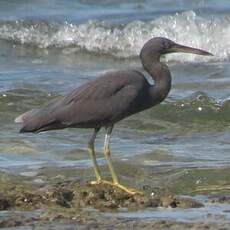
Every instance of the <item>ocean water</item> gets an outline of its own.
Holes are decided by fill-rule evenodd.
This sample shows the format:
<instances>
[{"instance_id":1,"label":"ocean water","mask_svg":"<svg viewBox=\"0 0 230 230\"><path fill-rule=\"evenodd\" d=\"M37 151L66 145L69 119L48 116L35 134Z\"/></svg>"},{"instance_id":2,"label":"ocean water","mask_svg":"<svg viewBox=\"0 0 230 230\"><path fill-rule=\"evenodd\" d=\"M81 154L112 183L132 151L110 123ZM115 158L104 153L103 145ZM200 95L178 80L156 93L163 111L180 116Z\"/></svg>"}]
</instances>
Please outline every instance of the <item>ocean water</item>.
<instances>
[{"instance_id":1,"label":"ocean water","mask_svg":"<svg viewBox=\"0 0 230 230\"><path fill-rule=\"evenodd\" d=\"M143 71L138 55L143 44L149 39L155 36L163 36L182 44L204 49L213 53L214 57L205 57L186 54L172 54L162 58L170 68L173 79L172 89L166 101L156 107L126 119L115 126L111 142L112 157L118 161L137 160L139 165L166 170L171 168L182 169L228 169L230 162L230 64L230 1L198 0L194 1L144 0L125 1L117 0L61 0L36 0L32 1L0 0L0 165L0 169L9 172L25 174L45 166L87 168L92 166L86 150L87 140L93 131L80 129L68 129L37 134L18 134L19 127L14 122L14 118L20 114L44 103L57 96L66 94L78 86L96 77L102 72L113 69L133 68ZM105 164L102 153L104 130L99 134L96 144L100 165ZM229 185L229 181L222 179L222 185Z\"/></svg>"}]
</instances>

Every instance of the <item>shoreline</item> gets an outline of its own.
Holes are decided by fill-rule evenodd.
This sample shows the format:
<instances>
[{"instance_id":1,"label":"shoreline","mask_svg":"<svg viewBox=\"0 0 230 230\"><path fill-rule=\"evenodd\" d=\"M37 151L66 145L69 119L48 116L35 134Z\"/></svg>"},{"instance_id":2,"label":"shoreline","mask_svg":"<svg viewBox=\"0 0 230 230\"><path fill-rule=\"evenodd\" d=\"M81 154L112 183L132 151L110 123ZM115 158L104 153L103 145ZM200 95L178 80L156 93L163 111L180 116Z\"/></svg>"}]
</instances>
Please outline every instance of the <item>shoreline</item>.
<instances>
[{"instance_id":1,"label":"shoreline","mask_svg":"<svg viewBox=\"0 0 230 230\"><path fill-rule=\"evenodd\" d=\"M145 191L145 195L136 195L132 196L109 185L92 185L78 178L74 180L70 177L62 176L50 177L51 170L55 175L55 170L47 169L46 177L49 178L45 183L34 183L33 179L23 176L18 176L2 173L0 175L1 184L0 189L0 228L10 227L14 229L24 226L28 229L38 229L40 230L49 228L60 229L76 229L76 225L81 229L108 229L111 225L116 229L150 229L154 228L159 229L229 229L230 217L230 197L227 191L219 191L214 194L208 196L206 201L199 200L194 196L182 196L169 191L170 190L159 191L151 195L149 191ZM204 212L210 203L221 208L221 205L226 206L224 211L216 214L212 212L212 208L206 213L206 217L203 220L194 218L184 220L180 218L176 219L164 217L151 216L151 213L159 214L170 213L181 213L192 213L197 212L197 214Z\"/></svg>"}]
</instances>

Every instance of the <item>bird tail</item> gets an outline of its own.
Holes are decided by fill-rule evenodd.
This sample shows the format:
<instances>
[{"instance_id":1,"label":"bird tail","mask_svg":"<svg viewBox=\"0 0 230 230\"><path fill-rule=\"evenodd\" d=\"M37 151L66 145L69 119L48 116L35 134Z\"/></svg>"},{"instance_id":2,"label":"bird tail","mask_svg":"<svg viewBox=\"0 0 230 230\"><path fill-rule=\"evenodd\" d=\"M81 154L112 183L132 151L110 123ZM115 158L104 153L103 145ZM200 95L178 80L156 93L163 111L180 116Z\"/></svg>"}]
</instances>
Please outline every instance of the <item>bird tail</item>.
<instances>
[{"instance_id":1,"label":"bird tail","mask_svg":"<svg viewBox=\"0 0 230 230\"><path fill-rule=\"evenodd\" d=\"M57 129L61 129L67 127L68 125L59 121L56 117L57 113L56 108L58 108L59 103L58 98L49 103L43 107L37 109L33 109L15 118L15 122L21 124L22 126L20 130L20 133L27 132L32 132L37 133L48 130Z\"/></svg>"},{"instance_id":2,"label":"bird tail","mask_svg":"<svg viewBox=\"0 0 230 230\"><path fill-rule=\"evenodd\" d=\"M57 119L58 110L56 109L60 107L61 102L60 98L55 98L57 99L52 100L47 104L41 108L33 109L27 112L22 114L19 116L15 118L15 122L21 124L22 126L20 130L21 133L26 132L34 132L36 133L48 130L55 129L65 128L67 124L64 124Z\"/></svg>"},{"instance_id":3,"label":"bird tail","mask_svg":"<svg viewBox=\"0 0 230 230\"><path fill-rule=\"evenodd\" d=\"M22 114L19 116L15 118L15 122L18 123L20 123L22 126L20 130L20 133L25 132L40 132L42 128L53 122L49 119L49 118L48 114L41 111L41 109L34 109Z\"/></svg>"}]
</instances>

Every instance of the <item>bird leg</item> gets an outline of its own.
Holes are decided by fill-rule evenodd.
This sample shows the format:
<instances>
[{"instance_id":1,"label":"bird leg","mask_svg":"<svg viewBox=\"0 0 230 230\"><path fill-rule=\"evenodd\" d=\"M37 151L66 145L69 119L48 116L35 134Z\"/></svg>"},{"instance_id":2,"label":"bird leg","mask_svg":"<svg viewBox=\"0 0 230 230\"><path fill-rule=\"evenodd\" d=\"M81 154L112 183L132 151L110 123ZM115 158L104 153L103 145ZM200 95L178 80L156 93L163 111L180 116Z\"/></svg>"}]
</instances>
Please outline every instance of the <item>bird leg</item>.
<instances>
[{"instance_id":1,"label":"bird leg","mask_svg":"<svg viewBox=\"0 0 230 230\"><path fill-rule=\"evenodd\" d=\"M96 137L97 134L99 130L97 127L94 131L94 132L88 143L88 151L93 162L93 167L96 177L96 181L92 181L91 184L97 184L101 182L101 175L100 170L97 163L94 149L94 144Z\"/></svg>"},{"instance_id":2,"label":"bird leg","mask_svg":"<svg viewBox=\"0 0 230 230\"><path fill-rule=\"evenodd\" d=\"M99 167L97 163L94 147L94 143L95 143L96 136L99 130L97 127L94 131L94 132L88 143L88 151L93 162L93 168L95 173L96 179L95 181L91 181L90 184L94 185L97 184L102 184L100 183L108 184L112 185L112 182L106 180L102 180L102 179Z\"/></svg>"},{"instance_id":3,"label":"bird leg","mask_svg":"<svg viewBox=\"0 0 230 230\"><path fill-rule=\"evenodd\" d=\"M105 137L104 148L104 154L107 161L110 172L112 177L113 183L114 184L118 184L118 178L115 172L111 159L110 155L110 151L109 147L110 139L113 127L108 127L107 132Z\"/></svg>"},{"instance_id":4,"label":"bird leg","mask_svg":"<svg viewBox=\"0 0 230 230\"><path fill-rule=\"evenodd\" d=\"M109 126L111 127L108 127L107 132L105 137L104 148L104 154L107 161L108 165L112 178L113 182L102 181L102 183L110 184L111 185L117 187L126 192L132 195L137 194L141 194L143 193L139 191L134 189L128 188L127 187L120 184L118 180L118 178L115 172L111 159L109 146L111 134L112 132L113 126Z\"/></svg>"}]
</instances>

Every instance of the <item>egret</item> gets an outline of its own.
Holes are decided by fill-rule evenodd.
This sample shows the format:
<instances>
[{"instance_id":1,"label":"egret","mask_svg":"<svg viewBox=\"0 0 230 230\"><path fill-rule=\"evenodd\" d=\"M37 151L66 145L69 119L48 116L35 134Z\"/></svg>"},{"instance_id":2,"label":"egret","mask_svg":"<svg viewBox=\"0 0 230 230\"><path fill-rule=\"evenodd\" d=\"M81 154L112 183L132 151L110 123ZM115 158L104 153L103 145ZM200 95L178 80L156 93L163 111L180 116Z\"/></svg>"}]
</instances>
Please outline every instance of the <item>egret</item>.
<instances>
[{"instance_id":1,"label":"egret","mask_svg":"<svg viewBox=\"0 0 230 230\"><path fill-rule=\"evenodd\" d=\"M111 71L103 74L97 78L82 85L63 97L52 100L51 102L37 109L33 109L21 115L15 119L15 122L22 123L22 127L19 132L32 132L37 133L50 130L68 128L90 128L94 130L92 135L88 143L88 150L92 159L96 180L91 183L96 184L106 183L119 188L130 194L134 194L139 191L129 188L119 183L119 181L111 160L109 145L112 131L115 124L119 121L134 114L152 107L163 101L167 96L171 88L171 75L168 66L164 63L160 62L161 55L178 52L189 53L201 55L211 56L212 54L206 51L178 44L166 38L160 37L155 37L145 43L140 53L140 58L145 71L154 79L154 84L150 84L144 75L140 72L136 70L123 70ZM111 182L102 179L101 173L95 155L94 145L97 134L103 126L106 130L104 145L104 155L108 165L112 178Z\"/></svg>"}]
</instances>

